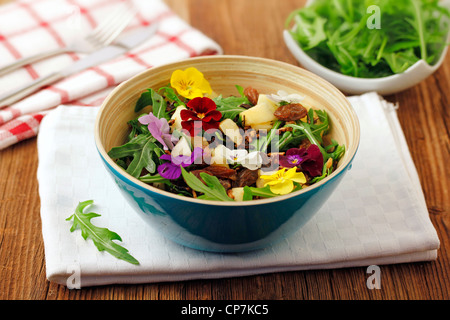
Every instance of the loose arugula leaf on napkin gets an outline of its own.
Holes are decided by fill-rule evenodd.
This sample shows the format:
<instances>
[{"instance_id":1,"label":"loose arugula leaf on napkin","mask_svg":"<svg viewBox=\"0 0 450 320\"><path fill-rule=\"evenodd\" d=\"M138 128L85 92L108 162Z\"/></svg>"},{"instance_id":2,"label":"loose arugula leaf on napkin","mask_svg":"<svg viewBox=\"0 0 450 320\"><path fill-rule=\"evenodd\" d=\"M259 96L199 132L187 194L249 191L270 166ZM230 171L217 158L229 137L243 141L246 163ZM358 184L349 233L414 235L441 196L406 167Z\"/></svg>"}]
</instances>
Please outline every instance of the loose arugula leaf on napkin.
<instances>
[{"instance_id":1,"label":"loose arugula leaf on napkin","mask_svg":"<svg viewBox=\"0 0 450 320\"><path fill-rule=\"evenodd\" d=\"M94 203L92 199L79 203L72 215L65 220L69 221L72 220L73 224L70 230L72 232L79 228L84 239L91 238L99 251L106 251L117 258L133 264L139 265L139 261L129 254L127 249L112 241L117 240L122 241L121 237L116 233L106 228L97 227L91 223L91 219L100 216L99 214L93 212L85 213L83 212L86 207Z\"/></svg>"}]
</instances>

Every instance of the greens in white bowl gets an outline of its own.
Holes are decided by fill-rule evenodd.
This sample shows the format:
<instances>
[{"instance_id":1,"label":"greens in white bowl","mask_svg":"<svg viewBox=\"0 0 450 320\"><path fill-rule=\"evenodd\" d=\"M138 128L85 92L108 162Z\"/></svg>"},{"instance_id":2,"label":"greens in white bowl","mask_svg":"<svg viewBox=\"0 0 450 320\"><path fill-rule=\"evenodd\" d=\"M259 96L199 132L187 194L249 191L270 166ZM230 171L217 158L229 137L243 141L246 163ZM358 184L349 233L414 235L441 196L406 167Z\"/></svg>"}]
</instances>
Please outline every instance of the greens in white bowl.
<instances>
[{"instance_id":1,"label":"greens in white bowl","mask_svg":"<svg viewBox=\"0 0 450 320\"><path fill-rule=\"evenodd\" d=\"M332 1L322 0L311 1L303 8L293 11L287 19L284 37L286 44L292 53L304 67L328 80L342 90L349 93L362 93L368 91L377 91L381 94L388 94L403 90L420 82L437 70L444 60L447 48L450 15L446 3L440 3L436 0L432 1L422 0L387 0L373 1L339 0Z\"/></svg>"}]
</instances>

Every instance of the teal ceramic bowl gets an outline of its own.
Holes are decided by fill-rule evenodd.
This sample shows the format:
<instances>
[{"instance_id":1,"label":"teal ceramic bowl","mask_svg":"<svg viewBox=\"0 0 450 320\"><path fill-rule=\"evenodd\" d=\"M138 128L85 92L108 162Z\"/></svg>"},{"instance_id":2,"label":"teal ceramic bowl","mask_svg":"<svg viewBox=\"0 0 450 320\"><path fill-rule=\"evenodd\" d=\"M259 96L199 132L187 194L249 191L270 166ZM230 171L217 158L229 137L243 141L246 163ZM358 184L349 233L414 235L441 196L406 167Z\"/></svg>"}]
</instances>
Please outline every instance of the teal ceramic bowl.
<instances>
[{"instance_id":1,"label":"teal ceramic bowl","mask_svg":"<svg viewBox=\"0 0 450 320\"><path fill-rule=\"evenodd\" d=\"M98 151L107 171L111 174L123 195L143 220L166 237L184 246L201 250L219 252L241 252L263 248L287 237L301 228L321 207L339 185L351 165L359 144L360 130L357 116L348 100L341 92L329 83L308 71L286 63L267 59L241 56L211 56L190 59L149 69L118 86L105 100L100 109L96 120L95 131L95 139ZM126 173L106 153L113 147L123 144L129 131L126 122L139 116L134 111L134 106L143 91L149 88L158 88L168 83L172 72L178 69L184 70L189 67L195 67L203 73L215 92L225 95L236 94L234 85L252 86L262 93L274 93L280 90L305 95L304 106L327 110L332 123L331 136L346 147L346 152L335 171L327 178L309 187L290 194L263 200L227 202L210 201L184 197L165 191L144 183ZM136 214L131 211L123 214Z\"/></svg>"}]
</instances>

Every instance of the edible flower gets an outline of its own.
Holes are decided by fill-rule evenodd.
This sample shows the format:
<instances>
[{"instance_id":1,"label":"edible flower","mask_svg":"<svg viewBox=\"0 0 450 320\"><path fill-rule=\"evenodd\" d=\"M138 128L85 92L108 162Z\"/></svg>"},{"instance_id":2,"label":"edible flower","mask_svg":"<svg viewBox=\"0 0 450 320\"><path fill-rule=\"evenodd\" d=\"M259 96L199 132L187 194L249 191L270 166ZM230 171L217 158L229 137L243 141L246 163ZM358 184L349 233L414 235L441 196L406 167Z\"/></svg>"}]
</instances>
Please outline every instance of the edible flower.
<instances>
[{"instance_id":1,"label":"edible flower","mask_svg":"<svg viewBox=\"0 0 450 320\"><path fill-rule=\"evenodd\" d=\"M173 149L174 145L173 143L176 142L177 139L173 137L170 133L170 127L168 123L167 119L163 118L160 119L153 114L152 113L143 116L138 119L141 124L147 124L149 132L151 133L153 137L163 145L164 150Z\"/></svg>"},{"instance_id":2,"label":"edible flower","mask_svg":"<svg viewBox=\"0 0 450 320\"><path fill-rule=\"evenodd\" d=\"M247 150L243 149L231 150L225 147L224 153L228 163L232 163L239 164L246 168L250 170L256 170L260 168L263 164L263 160L261 155L259 151L254 151L249 153Z\"/></svg>"},{"instance_id":3,"label":"edible flower","mask_svg":"<svg viewBox=\"0 0 450 320\"><path fill-rule=\"evenodd\" d=\"M182 172L180 167L187 167L193 164L198 158L202 156L203 152L203 149L199 147L195 147L190 156L180 155L173 157L169 154L165 154L160 157L161 160L169 160L169 162L166 162L158 166L158 173L164 178L170 180L176 179L180 177Z\"/></svg>"},{"instance_id":4,"label":"edible flower","mask_svg":"<svg viewBox=\"0 0 450 320\"><path fill-rule=\"evenodd\" d=\"M303 148L292 148L286 151L284 156L279 156L279 164L283 167L287 168L300 167L302 171L306 172L312 177L318 176L322 174L323 164L323 156L318 146L312 143L307 149Z\"/></svg>"},{"instance_id":5,"label":"edible flower","mask_svg":"<svg viewBox=\"0 0 450 320\"><path fill-rule=\"evenodd\" d=\"M269 186L272 193L282 195L287 194L293 191L295 186L294 187L294 182L302 184L306 183L306 179L305 175L301 172L297 172L295 167L286 171L286 167L279 170L274 174L270 175L263 175L259 177L264 180L264 186L270 185Z\"/></svg>"},{"instance_id":6,"label":"edible flower","mask_svg":"<svg viewBox=\"0 0 450 320\"><path fill-rule=\"evenodd\" d=\"M277 91L277 94L272 94L268 96L268 97L274 101L274 102L279 103L283 101L290 103L298 103L305 99L304 98L304 97L298 94L289 94L285 91L284 90L281 90Z\"/></svg>"},{"instance_id":7,"label":"edible flower","mask_svg":"<svg viewBox=\"0 0 450 320\"><path fill-rule=\"evenodd\" d=\"M193 99L197 97L203 97L204 94L211 94L212 90L209 82L205 79L203 74L194 67L190 67L185 70L177 70L173 72L170 81L171 86L182 96L188 99Z\"/></svg>"},{"instance_id":8,"label":"edible flower","mask_svg":"<svg viewBox=\"0 0 450 320\"><path fill-rule=\"evenodd\" d=\"M188 130L191 136L195 136L200 133L202 128L205 130L213 129L217 129L219 126L219 122L222 117L222 113L218 111L215 103L212 99L205 97L198 97L189 101L187 104L188 109L180 111L180 115L182 120L181 124L183 129Z\"/></svg>"}]
</instances>

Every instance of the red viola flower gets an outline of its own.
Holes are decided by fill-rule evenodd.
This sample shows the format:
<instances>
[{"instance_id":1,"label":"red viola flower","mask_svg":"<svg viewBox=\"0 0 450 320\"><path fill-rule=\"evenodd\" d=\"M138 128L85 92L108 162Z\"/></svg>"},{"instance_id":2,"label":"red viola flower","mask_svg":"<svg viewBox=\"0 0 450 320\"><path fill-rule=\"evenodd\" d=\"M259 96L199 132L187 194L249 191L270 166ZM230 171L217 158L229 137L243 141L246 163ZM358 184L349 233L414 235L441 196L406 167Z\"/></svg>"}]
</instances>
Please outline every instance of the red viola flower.
<instances>
[{"instance_id":1,"label":"red viola flower","mask_svg":"<svg viewBox=\"0 0 450 320\"><path fill-rule=\"evenodd\" d=\"M280 165L285 168L300 167L302 171L306 171L309 175L313 177L318 176L322 174L323 162L323 156L318 146L312 143L307 149L303 148L299 149L295 148L288 149L285 156L280 156L279 161Z\"/></svg>"},{"instance_id":2,"label":"red viola flower","mask_svg":"<svg viewBox=\"0 0 450 320\"><path fill-rule=\"evenodd\" d=\"M182 120L181 124L183 129L188 130L191 136L195 136L200 133L202 129L206 130L213 129L217 129L219 126L219 122L222 117L221 112L216 110L217 108L216 104L212 99L205 97L198 97L189 101L187 104L188 110L182 110L180 114Z\"/></svg>"}]
</instances>

